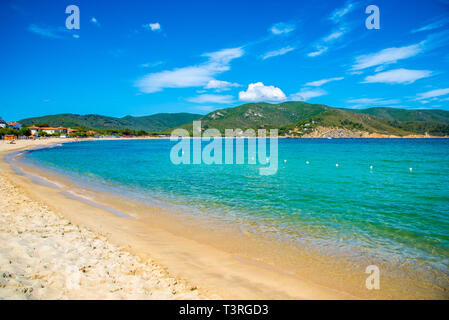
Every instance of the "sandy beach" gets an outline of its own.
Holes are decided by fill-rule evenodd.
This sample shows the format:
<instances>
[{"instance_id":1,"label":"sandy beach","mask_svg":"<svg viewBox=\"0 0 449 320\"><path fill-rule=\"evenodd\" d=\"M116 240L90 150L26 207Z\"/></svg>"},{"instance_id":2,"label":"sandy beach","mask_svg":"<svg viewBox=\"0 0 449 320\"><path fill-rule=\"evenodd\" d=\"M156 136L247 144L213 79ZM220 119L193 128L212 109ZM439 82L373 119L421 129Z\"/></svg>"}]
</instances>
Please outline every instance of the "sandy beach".
<instances>
[{"instance_id":1,"label":"sandy beach","mask_svg":"<svg viewBox=\"0 0 449 320\"><path fill-rule=\"evenodd\" d=\"M72 223L49 208L43 203L30 198L2 173L0 177L0 291L0 299L193 299L204 298L195 287L170 276L165 269L148 258L143 259L110 242L104 235ZM54 143L54 139L31 141L18 141L16 145L1 144L1 151L11 151L30 146Z\"/></svg>"}]
</instances>

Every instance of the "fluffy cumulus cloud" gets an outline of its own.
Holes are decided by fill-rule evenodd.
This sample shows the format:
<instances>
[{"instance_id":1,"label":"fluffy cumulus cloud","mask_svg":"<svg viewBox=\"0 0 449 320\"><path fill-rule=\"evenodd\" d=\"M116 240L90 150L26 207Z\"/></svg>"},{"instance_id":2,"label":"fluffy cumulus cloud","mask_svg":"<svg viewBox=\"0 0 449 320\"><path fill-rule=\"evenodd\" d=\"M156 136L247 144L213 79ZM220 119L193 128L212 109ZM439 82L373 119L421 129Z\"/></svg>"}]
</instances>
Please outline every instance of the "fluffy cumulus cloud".
<instances>
[{"instance_id":1,"label":"fluffy cumulus cloud","mask_svg":"<svg viewBox=\"0 0 449 320\"><path fill-rule=\"evenodd\" d=\"M270 101L274 102L286 100L286 96L281 89L273 86L265 86L262 82L258 82L249 85L247 90L239 92L239 100L242 101L254 102L265 101Z\"/></svg>"},{"instance_id":2,"label":"fluffy cumulus cloud","mask_svg":"<svg viewBox=\"0 0 449 320\"><path fill-rule=\"evenodd\" d=\"M332 78L324 79L320 80L306 83L305 86L319 87L327 83L335 81L340 81L344 79L343 77L334 77L336 78Z\"/></svg>"},{"instance_id":3,"label":"fluffy cumulus cloud","mask_svg":"<svg viewBox=\"0 0 449 320\"><path fill-rule=\"evenodd\" d=\"M379 73L369 76L365 78L364 83L378 83L399 84L410 84L420 79L430 77L433 72L426 70L420 70L398 69L394 69L396 70L391 70Z\"/></svg>"},{"instance_id":4,"label":"fluffy cumulus cloud","mask_svg":"<svg viewBox=\"0 0 449 320\"><path fill-rule=\"evenodd\" d=\"M135 85L142 93L151 93L161 91L166 88L181 88L205 86L219 74L229 70L231 61L242 56L245 52L240 48L233 48L231 49L225 49L215 52L203 54L203 57L207 57L207 61L203 64L174 69L155 73L151 73L136 81Z\"/></svg>"},{"instance_id":5,"label":"fluffy cumulus cloud","mask_svg":"<svg viewBox=\"0 0 449 320\"><path fill-rule=\"evenodd\" d=\"M275 35L287 34L295 30L295 26L293 24L283 23L282 22L280 23L275 24L270 28L270 32Z\"/></svg>"},{"instance_id":6,"label":"fluffy cumulus cloud","mask_svg":"<svg viewBox=\"0 0 449 320\"><path fill-rule=\"evenodd\" d=\"M317 88L319 89L303 89L299 92L295 94L290 95L290 100L299 101L307 101L314 98L322 96L327 95L327 92L325 90L321 89Z\"/></svg>"},{"instance_id":7,"label":"fluffy cumulus cloud","mask_svg":"<svg viewBox=\"0 0 449 320\"><path fill-rule=\"evenodd\" d=\"M213 79L215 80L210 80L204 88L207 89L215 89L215 91L224 91L229 90L233 87L237 87L241 86L237 83L233 83L226 81L217 80Z\"/></svg>"},{"instance_id":8,"label":"fluffy cumulus cloud","mask_svg":"<svg viewBox=\"0 0 449 320\"><path fill-rule=\"evenodd\" d=\"M263 60L277 56L280 56L292 51L296 49L295 48L289 46L276 50L267 52L267 53L262 56L262 58Z\"/></svg>"},{"instance_id":9,"label":"fluffy cumulus cloud","mask_svg":"<svg viewBox=\"0 0 449 320\"><path fill-rule=\"evenodd\" d=\"M423 48L422 44L416 44L408 46L388 48L372 54L363 55L356 57L356 63L352 66L352 70L361 70L372 67L396 63L400 60L412 57L422 52Z\"/></svg>"},{"instance_id":10,"label":"fluffy cumulus cloud","mask_svg":"<svg viewBox=\"0 0 449 320\"><path fill-rule=\"evenodd\" d=\"M227 104L232 102L234 98L230 95L221 95L207 94L203 94L195 97L188 98L187 100L194 103L198 103L201 104L206 103L210 103Z\"/></svg>"}]
</instances>

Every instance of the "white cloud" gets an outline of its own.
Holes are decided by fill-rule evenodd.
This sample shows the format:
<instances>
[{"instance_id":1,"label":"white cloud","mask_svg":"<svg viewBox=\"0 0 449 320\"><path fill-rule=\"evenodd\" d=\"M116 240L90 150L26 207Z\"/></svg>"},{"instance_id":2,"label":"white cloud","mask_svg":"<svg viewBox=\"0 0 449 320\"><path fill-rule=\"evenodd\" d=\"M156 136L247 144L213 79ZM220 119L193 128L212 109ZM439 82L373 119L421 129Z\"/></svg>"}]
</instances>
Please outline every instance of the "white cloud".
<instances>
[{"instance_id":1,"label":"white cloud","mask_svg":"<svg viewBox=\"0 0 449 320\"><path fill-rule=\"evenodd\" d=\"M144 28L147 30L152 31L159 31L161 30L161 26L159 22L154 22L156 23L152 23L144 24L143 27Z\"/></svg>"},{"instance_id":2,"label":"white cloud","mask_svg":"<svg viewBox=\"0 0 449 320\"><path fill-rule=\"evenodd\" d=\"M233 96L229 95L221 95L207 94L203 94L195 97L188 98L187 100L194 103L201 103L199 104L206 103L212 103L227 104L232 103L233 99Z\"/></svg>"},{"instance_id":3,"label":"white cloud","mask_svg":"<svg viewBox=\"0 0 449 320\"><path fill-rule=\"evenodd\" d=\"M289 46L280 49L268 52L264 55L262 57L263 60L273 57L283 55L296 49L294 48Z\"/></svg>"},{"instance_id":4,"label":"white cloud","mask_svg":"<svg viewBox=\"0 0 449 320\"><path fill-rule=\"evenodd\" d=\"M282 101L286 100L286 96L281 89L273 86L265 86L262 82L258 82L249 85L247 90L239 92L239 101L250 101L254 102L265 101Z\"/></svg>"},{"instance_id":5,"label":"white cloud","mask_svg":"<svg viewBox=\"0 0 449 320\"><path fill-rule=\"evenodd\" d=\"M340 38L344 35L350 30L347 28L342 27L337 30L333 31L332 33L322 39L326 42L328 42L336 40Z\"/></svg>"},{"instance_id":6,"label":"white cloud","mask_svg":"<svg viewBox=\"0 0 449 320\"><path fill-rule=\"evenodd\" d=\"M325 90L321 89L317 88L319 89L303 89L299 92L295 94L290 95L290 100L297 101L307 101L313 98L323 96L328 94Z\"/></svg>"},{"instance_id":7,"label":"white cloud","mask_svg":"<svg viewBox=\"0 0 449 320\"><path fill-rule=\"evenodd\" d=\"M271 33L277 35L283 34L287 34L295 30L295 26L291 24L283 23L282 22L280 23L274 24L270 29Z\"/></svg>"},{"instance_id":8,"label":"white cloud","mask_svg":"<svg viewBox=\"0 0 449 320\"><path fill-rule=\"evenodd\" d=\"M42 27L32 24L28 27L29 31L39 35L43 37L58 39L62 38L61 32L62 33L68 31L68 29L62 28L58 28Z\"/></svg>"},{"instance_id":9,"label":"white cloud","mask_svg":"<svg viewBox=\"0 0 449 320\"><path fill-rule=\"evenodd\" d=\"M351 2L348 1L345 5L344 7L334 10L330 16L329 19L335 22L339 22L345 15L349 13L355 8L355 4Z\"/></svg>"},{"instance_id":10,"label":"white cloud","mask_svg":"<svg viewBox=\"0 0 449 320\"><path fill-rule=\"evenodd\" d=\"M100 24L96 18L94 17L92 17L89 21L94 24L98 26L100 26Z\"/></svg>"},{"instance_id":11,"label":"white cloud","mask_svg":"<svg viewBox=\"0 0 449 320\"><path fill-rule=\"evenodd\" d=\"M382 105L383 106L388 105L392 105L397 104L401 102L399 99L395 99L369 98L361 98L359 99L352 99L347 101L347 103L354 104L356 104L351 108L361 108L373 105L376 106Z\"/></svg>"},{"instance_id":12,"label":"white cloud","mask_svg":"<svg viewBox=\"0 0 449 320\"><path fill-rule=\"evenodd\" d=\"M308 53L308 56L311 57L319 56L320 55L328 50L328 47L321 46L317 46L317 51L315 51Z\"/></svg>"},{"instance_id":13,"label":"white cloud","mask_svg":"<svg viewBox=\"0 0 449 320\"><path fill-rule=\"evenodd\" d=\"M411 84L417 80L431 76L432 72L427 70L420 70L398 69L391 70L384 72L378 73L374 75L366 77L363 83L379 83L400 84Z\"/></svg>"},{"instance_id":14,"label":"white cloud","mask_svg":"<svg viewBox=\"0 0 449 320\"><path fill-rule=\"evenodd\" d=\"M151 93L161 91L165 88L181 88L201 86L210 81L217 72L210 69L208 65L204 65L202 66L193 66L164 71L157 73L149 74L137 81L136 85L143 93Z\"/></svg>"},{"instance_id":15,"label":"white cloud","mask_svg":"<svg viewBox=\"0 0 449 320\"><path fill-rule=\"evenodd\" d=\"M366 55L362 55L355 58L356 62L352 67L352 70L361 70L372 67L377 66L395 63L400 60L412 57L422 52L423 48L421 44L416 44L408 46L396 48L397 47L388 48L380 51L376 53Z\"/></svg>"},{"instance_id":16,"label":"white cloud","mask_svg":"<svg viewBox=\"0 0 449 320\"><path fill-rule=\"evenodd\" d=\"M145 68L150 68L158 66L164 63L163 61L155 61L157 62L145 63L141 64L140 67Z\"/></svg>"},{"instance_id":17,"label":"white cloud","mask_svg":"<svg viewBox=\"0 0 449 320\"><path fill-rule=\"evenodd\" d=\"M336 77L334 78L324 79L316 81L306 83L305 86L319 87L327 83L334 81L339 81L345 79L342 77Z\"/></svg>"},{"instance_id":18,"label":"white cloud","mask_svg":"<svg viewBox=\"0 0 449 320\"><path fill-rule=\"evenodd\" d=\"M316 50L311 52L307 54L309 57L315 57L320 55L326 52L329 48L332 43L338 41L342 40L343 36L349 32L351 30L347 27L340 27L339 29L335 30L328 35L319 40L315 46Z\"/></svg>"},{"instance_id":19,"label":"white cloud","mask_svg":"<svg viewBox=\"0 0 449 320\"><path fill-rule=\"evenodd\" d=\"M241 86L237 83L233 83L226 81L217 80L213 79L215 80L210 80L204 88L207 89L214 89L217 91L224 91L229 90L233 87L237 87Z\"/></svg>"},{"instance_id":20,"label":"white cloud","mask_svg":"<svg viewBox=\"0 0 449 320\"><path fill-rule=\"evenodd\" d=\"M416 33L424 31L428 31L440 28L442 27L449 22L449 19L445 18L447 19L442 19L438 21L434 22L420 28L414 29L410 32L412 33Z\"/></svg>"},{"instance_id":21,"label":"white cloud","mask_svg":"<svg viewBox=\"0 0 449 320\"><path fill-rule=\"evenodd\" d=\"M206 86L217 75L230 69L230 62L234 59L241 57L245 52L240 48L233 48L231 49L225 49L215 52L203 54L204 57L208 57L208 61L202 64L169 70L155 73L151 73L136 81L135 86L139 88L141 92L150 93L161 91L166 88L180 88Z\"/></svg>"},{"instance_id":22,"label":"white cloud","mask_svg":"<svg viewBox=\"0 0 449 320\"><path fill-rule=\"evenodd\" d=\"M446 89L440 89L434 90L419 94L417 100L427 99L432 98L443 96L449 94L449 88L444 88Z\"/></svg>"},{"instance_id":23,"label":"white cloud","mask_svg":"<svg viewBox=\"0 0 449 320\"><path fill-rule=\"evenodd\" d=\"M198 109L197 110L209 112L214 110L215 108L212 106L195 106L194 109Z\"/></svg>"},{"instance_id":24,"label":"white cloud","mask_svg":"<svg viewBox=\"0 0 449 320\"><path fill-rule=\"evenodd\" d=\"M231 60L241 57L244 53L243 49L239 47L237 48L224 49L222 50L210 53L203 54L202 56L209 57L211 63L219 65L228 65Z\"/></svg>"}]
</instances>

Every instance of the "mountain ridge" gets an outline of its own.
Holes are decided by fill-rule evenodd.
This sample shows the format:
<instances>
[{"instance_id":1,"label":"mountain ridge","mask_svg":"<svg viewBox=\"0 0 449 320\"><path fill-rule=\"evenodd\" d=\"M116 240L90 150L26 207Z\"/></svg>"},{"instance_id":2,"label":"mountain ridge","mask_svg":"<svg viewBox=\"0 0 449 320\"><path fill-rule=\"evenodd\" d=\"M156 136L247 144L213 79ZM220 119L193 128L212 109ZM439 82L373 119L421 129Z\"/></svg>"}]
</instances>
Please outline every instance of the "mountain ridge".
<instances>
[{"instance_id":1,"label":"mountain ridge","mask_svg":"<svg viewBox=\"0 0 449 320\"><path fill-rule=\"evenodd\" d=\"M219 109L205 115L186 113L162 113L141 117L127 116L119 118L91 114L87 115L63 114L24 119L19 122L26 126L38 123L43 123L54 126L79 127L97 129L123 129L144 130L148 132L168 132L176 128L182 128L192 131L192 121L201 119L202 129L216 128L222 133L226 129L279 129L279 135L306 136L319 127L330 128L338 128L360 132L399 136L407 136L412 134L439 136L449 136L449 111L442 110L418 109L413 110L379 107L363 109L354 109L336 108L321 104L312 104L296 101L279 103L248 103L236 107Z\"/></svg>"},{"instance_id":2,"label":"mountain ridge","mask_svg":"<svg viewBox=\"0 0 449 320\"><path fill-rule=\"evenodd\" d=\"M449 136L449 111L420 109L421 110L412 110L388 108L371 108L358 110L332 107L326 105L292 101L275 104L263 103L251 103L232 108L218 109L200 118L203 129L215 128L223 132L226 128L233 129L238 128L243 130L250 129L265 129L278 128L280 135L304 136L318 127L344 128L348 130L356 130L368 133L377 133L386 135L405 136L416 134L422 135L426 134L438 136ZM192 123L180 126L192 132Z\"/></svg>"},{"instance_id":3,"label":"mountain ridge","mask_svg":"<svg viewBox=\"0 0 449 320\"><path fill-rule=\"evenodd\" d=\"M69 113L44 116L23 119L19 121L23 126L29 126L37 124L47 124L51 126L78 127L88 129L120 129L143 130L150 132L162 132L197 119L203 115L188 113L160 113L147 116L136 117L128 115L121 118L112 117L93 114L81 115Z\"/></svg>"}]
</instances>

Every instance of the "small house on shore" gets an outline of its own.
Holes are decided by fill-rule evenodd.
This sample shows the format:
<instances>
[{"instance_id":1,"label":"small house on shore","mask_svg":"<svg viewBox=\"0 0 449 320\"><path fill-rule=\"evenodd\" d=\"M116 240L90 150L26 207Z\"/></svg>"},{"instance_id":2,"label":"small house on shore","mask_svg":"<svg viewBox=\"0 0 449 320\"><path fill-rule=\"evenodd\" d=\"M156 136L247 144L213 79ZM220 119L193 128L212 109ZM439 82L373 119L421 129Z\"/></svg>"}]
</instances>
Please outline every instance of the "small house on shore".
<instances>
[{"instance_id":1,"label":"small house on shore","mask_svg":"<svg viewBox=\"0 0 449 320\"><path fill-rule=\"evenodd\" d=\"M44 132L50 135L55 134L67 134L68 129L63 127L40 127L32 126L28 128L31 130L31 135L36 135L40 133Z\"/></svg>"}]
</instances>

